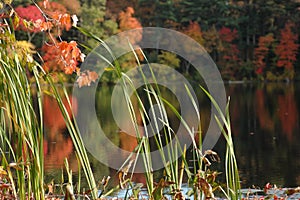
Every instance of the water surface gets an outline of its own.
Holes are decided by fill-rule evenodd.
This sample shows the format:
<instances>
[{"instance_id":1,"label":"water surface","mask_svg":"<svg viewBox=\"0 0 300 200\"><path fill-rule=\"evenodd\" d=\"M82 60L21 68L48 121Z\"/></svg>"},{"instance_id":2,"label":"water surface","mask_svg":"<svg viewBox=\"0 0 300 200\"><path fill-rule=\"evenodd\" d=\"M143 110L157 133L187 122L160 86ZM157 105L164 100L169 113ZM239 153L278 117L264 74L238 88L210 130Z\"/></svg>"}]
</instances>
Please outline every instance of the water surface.
<instances>
[{"instance_id":1,"label":"water surface","mask_svg":"<svg viewBox=\"0 0 300 200\"><path fill-rule=\"evenodd\" d=\"M245 83L243 84L227 84L226 89L227 95L231 97L230 105L232 128L236 150L236 154L243 187L260 186L264 186L268 181L279 186L291 187L300 185L300 129L299 125L300 91L300 83L273 83L257 84ZM46 132L44 144L45 166L48 179L53 179L60 180L64 158L67 157L75 175L77 174L78 167L73 145L71 140L67 133L63 122L63 118L58 114L59 110L54 101L49 96L43 99L45 112L44 116L46 127ZM110 99L112 90L112 86L100 86L97 96L96 104L98 119L90 123L101 123L104 131L109 139L115 144L128 151L132 151L136 145L134 138L130 137L126 134L119 131L118 126L114 122L110 108ZM116 177L115 170L110 169L91 156L91 163L97 180L101 180L103 176L111 175ZM201 123L204 130L206 129L209 121L210 113L210 108L205 97L201 97L200 90L196 89L199 94L199 101L201 109ZM216 145L214 149L224 159L225 146L224 138L221 137ZM223 162L212 166L220 171L224 171L223 166ZM166 94L168 94L176 107L178 103L169 91L165 90ZM135 181L140 182L144 182L143 174L135 177ZM177 121L175 116L169 118L176 127ZM114 156L107 153L107 159L113 159ZM105 149L105 143L98 146Z\"/></svg>"}]
</instances>

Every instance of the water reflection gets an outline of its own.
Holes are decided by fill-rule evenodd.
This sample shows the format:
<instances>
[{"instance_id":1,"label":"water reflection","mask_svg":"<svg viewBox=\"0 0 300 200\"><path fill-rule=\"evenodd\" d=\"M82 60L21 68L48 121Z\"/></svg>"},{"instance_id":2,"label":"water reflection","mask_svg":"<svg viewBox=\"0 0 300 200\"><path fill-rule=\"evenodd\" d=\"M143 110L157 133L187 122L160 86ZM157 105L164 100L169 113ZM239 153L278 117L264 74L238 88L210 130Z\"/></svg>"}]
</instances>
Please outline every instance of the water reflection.
<instances>
[{"instance_id":1,"label":"water reflection","mask_svg":"<svg viewBox=\"0 0 300 200\"><path fill-rule=\"evenodd\" d=\"M74 154L73 144L71 138L67 135L66 130L66 125L63 117L61 113L58 105L56 101L53 97L48 95L43 95L43 117L45 128L46 135L44 141L44 153L45 159L44 164L45 166L45 170L59 169L64 166L64 158L67 158L69 162L72 167L73 171L77 171L77 163L76 158ZM63 101L64 104L67 108L68 113L71 115L70 107L68 105L66 97ZM71 102L75 105L74 108L76 108L76 102ZM73 111L76 112L76 110Z\"/></svg>"},{"instance_id":2,"label":"water reflection","mask_svg":"<svg viewBox=\"0 0 300 200\"><path fill-rule=\"evenodd\" d=\"M232 124L235 137L236 148L239 166L244 186L249 186L253 184L261 186L268 182L272 182L284 186L295 186L300 184L300 159L299 141L300 137L299 130L299 101L296 100L299 91L294 84L272 83L267 84L253 85L252 84L242 85L231 85L227 87L229 96L232 96L231 107Z\"/></svg>"},{"instance_id":3,"label":"water reflection","mask_svg":"<svg viewBox=\"0 0 300 200\"><path fill-rule=\"evenodd\" d=\"M252 185L256 185L263 186L265 183L270 182L283 186L295 186L300 185L300 129L299 125L300 91L300 84L269 83L267 84L232 84L226 86L227 94L232 97L230 102L232 126L236 148L236 151L243 187L248 187ZM44 117L47 133L44 144L45 148L45 169L52 172L63 167L63 160L66 156L72 164L73 171L77 171L77 163L72 143L70 139L67 135L62 116L59 116L59 109L53 99L45 96L43 101L44 113ZM110 103L111 93L113 88L108 86L104 86L99 89L97 105L98 114L98 120L91 121L91 128L97 123L105 124L102 127L107 136L114 144L119 145L123 150L131 151L136 147L137 143L135 139L120 131L114 122L110 108ZM91 156L91 161L97 180L101 180L104 175L115 174L115 170L109 169ZM210 109L204 97L199 94L199 101L201 108L201 124L204 131L206 130L210 115ZM224 139L220 139L215 148L215 149L222 157L225 149ZM141 174L136 176L136 181L140 182L144 182L144 178ZM111 152L111 155L103 155L111 160L117 152ZM105 148L105 144L101 144L98 148ZM178 104L175 97L174 106ZM177 117L170 117L175 121ZM195 92L200 94L199 89ZM220 172L225 169L219 168Z\"/></svg>"}]
</instances>

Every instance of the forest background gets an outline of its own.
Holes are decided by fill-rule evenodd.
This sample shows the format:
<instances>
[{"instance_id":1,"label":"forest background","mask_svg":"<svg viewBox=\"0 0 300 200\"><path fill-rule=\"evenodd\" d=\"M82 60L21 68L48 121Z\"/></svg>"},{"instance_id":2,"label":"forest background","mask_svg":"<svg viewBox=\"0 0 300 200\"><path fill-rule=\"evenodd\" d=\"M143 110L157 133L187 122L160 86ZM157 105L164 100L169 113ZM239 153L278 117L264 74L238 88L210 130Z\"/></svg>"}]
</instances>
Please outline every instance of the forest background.
<instances>
[{"instance_id":1,"label":"forest background","mask_svg":"<svg viewBox=\"0 0 300 200\"><path fill-rule=\"evenodd\" d=\"M76 14L78 18L78 26L83 28L104 40L114 34L134 28L149 27L163 27L179 31L188 35L202 45L211 56L217 65L224 80L257 80L280 81L300 80L300 59L299 48L300 16L300 0L288 0L284 1L274 0L259 1L251 0L238 1L230 0L133 0L124 1L120 0L61 0L59 1L51 1L51 7L47 8L63 13ZM32 30L19 26L17 34L17 38L33 44L37 50L42 52L44 69L50 72L64 72L64 64L55 62L55 58L60 55L55 46L47 44L48 39L43 32ZM157 62L171 66L187 76L197 80L194 74L195 69L178 56L170 52L162 51L148 51L147 57L150 62ZM14 0L13 6L20 17L29 20L34 21L43 17L38 9L32 5L32 0ZM62 33L58 34L60 40L67 41L75 40L80 44L85 44L91 49L99 45L70 25L64 29ZM135 66L132 59L125 59L122 66L125 70ZM113 82L113 77L108 77L106 82Z\"/></svg>"}]
</instances>

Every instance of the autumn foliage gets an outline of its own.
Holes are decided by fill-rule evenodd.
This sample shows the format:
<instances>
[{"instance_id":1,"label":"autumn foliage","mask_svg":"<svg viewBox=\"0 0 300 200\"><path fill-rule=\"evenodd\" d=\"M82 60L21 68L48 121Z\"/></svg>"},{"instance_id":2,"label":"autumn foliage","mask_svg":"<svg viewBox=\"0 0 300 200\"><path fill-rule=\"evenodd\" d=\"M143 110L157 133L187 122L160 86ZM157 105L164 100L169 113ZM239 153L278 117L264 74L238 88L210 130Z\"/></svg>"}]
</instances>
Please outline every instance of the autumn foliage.
<instances>
[{"instance_id":1,"label":"autumn foliage","mask_svg":"<svg viewBox=\"0 0 300 200\"><path fill-rule=\"evenodd\" d=\"M66 8L60 4L61 3L44 1L45 2L39 2L40 8L35 5L30 5L26 7L19 6L15 10L18 15L15 25L17 30L21 30L31 32L40 32L52 30L53 27L56 27L57 34L60 35L62 30L70 30L71 26L72 26L71 21L71 16L67 12Z\"/></svg>"},{"instance_id":2,"label":"autumn foliage","mask_svg":"<svg viewBox=\"0 0 300 200\"><path fill-rule=\"evenodd\" d=\"M85 55L81 53L80 49L77 47L77 43L74 41L69 42L69 43L65 41L60 41L62 42L56 42L52 44L45 44L42 49L45 53L44 57L43 55L44 65L44 69L48 71L51 69L53 71L58 71L62 70L67 74L71 74L79 71L78 64L78 62L83 62L84 60Z\"/></svg>"},{"instance_id":3,"label":"autumn foliage","mask_svg":"<svg viewBox=\"0 0 300 200\"><path fill-rule=\"evenodd\" d=\"M265 60L270 50L271 45L274 41L274 39L273 34L269 34L265 36L261 36L259 39L258 46L254 51L255 63L254 61L256 68L256 73L258 74L262 74L263 72L263 70L266 66L266 62Z\"/></svg>"},{"instance_id":4,"label":"autumn foliage","mask_svg":"<svg viewBox=\"0 0 300 200\"><path fill-rule=\"evenodd\" d=\"M138 18L133 17L134 13L134 9L131 7L127 7L125 11L121 11L119 14L118 21L119 19L119 27L120 31L125 31L133 29L142 28L141 24L140 23L137 19ZM133 35L129 38L129 42L132 44L134 44L141 40L142 38L142 30L139 32L135 31L135 35Z\"/></svg>"},{"instance_id":5,"label":"autumn foliage","mask_svg":"<svg viewBox=\"0 0 300 200\"><path fill-rule=\"evenodd\" d=\"M244 30L244 28L238 26L234 26L228 21L226 27L211 20L196 18L188 18L185 22L172 27L181 31L195 40L204 47L221 70L221 74L227 74L226 78L242 78L246 75L242 72L246 67L250 67L248 70L251 77L255 73L263 76L269 73L274 73L274 77L281 76L284 68L284 73L282 77L286 76L286 72L292 72L297 59L297 55L299 47L297 31L298 25L291 22L293 20L285 20L280 24L273 26L273 29L266 27L266 30ZM53 2L49 0L38 2L38 8L36 5L20 6L15 9L19 17L13 20L18 31L19 30L26 31L33 35L39 32L45 33L45 43L42 48L42 54L44 61L44 68L48 71L63 71L69 74L74 73L79 73L78 66L82 60L80 56L70 56L63 53L61 46L73 48L74 44L65 45L60 38L64 32L69 31L78 20L76 16L69 13L80 13L80 7L85 4L77 0L65 0ZM162 25L166 27L169 19L164 17L157 17L165 14L157 13L156 17L151 16L155 12L156 5L147 2L147 7L142 8L137 1L131 1L115 6L116 2L108 1L106 14L98 18L94 15L88 20L83 20L81 16L82 24L93 19L104 31L97 32L98 36L106 32L110 27L114 27L114 32L107 31L108 35L118 32L122 36L123 32L133 29L140 28L141 32L136 32L128 38L130 43L134 46L143 38L142 25L139 19L143 19L143 23L150 25L154 19L163 20ZM113 26L112 23L104 23L107 19L108 15L113 15L113 21L119 24ZM233 3L242 9L246 4ZM124 67L134 65L131 59ZM175 10L181 8L182 5L175 3ZM186 5L199 5L191 1L191 3ZM139 59L143 59L138 51ZM195 15L201 16L201 12ZM91 26L98 30L98 27ZM64 60L71 58L71 61ZM279 67L276 70L273 66ZM234 17L237 13L232 13ZM78 50L73 49L74 53ZM134 10L138 8L137 13ZM179 66L180 69L185 66ZM186 48L183 44L182 48ZM179 13L183 10L178 10ZM129 5L133 7L126 7ZM280 30L279 28L285 26Z\"/></svg>"},{"instance_id":6,"label":"autumn foliage","mask_svg":"<svg viewBox=\"0 0 300 200\"><path fill-rule=\"evenodd\" d=\"M89 85L98 78L97 74L93 72L81 72L78 66L80 62L83 62L85 56L78 47L77 42L73 41L68 42L61 40L60 36L63 30L68 31L71 29L72 25L75 26L78 20L75 15L71 16L67 11L64 5L57 2L49 2L48 0L44 0L36 5L32 5L25 7L19 6L16 10L17 17L15 17L14 22L16 28L30 33L32 32L36 33L41 32L45 33L46 39L41 49L42 50L43 68L48 72L58 72L62 71L66 74L71 74L76 73L80 76L77 81L80 87L85 85Z\"/></svg>"},{"instance_id":7,"label":"autumn foliage","mask_svg":"<svg viewBox=\"0 0 300 200\"><path fill-rule=\"evenodd\" d=\"M50 2L46 0L39 3L39 7L32 5L25 7L20 6L16 8L16 12L18 16L14 19L15 25L17 29L30 32L45 32L47 37L46 42L42 48L44 69L48 71L57 71L62 70L67 74L71 74L74 72L78 72L78 62L82 62L85 56L82 54L75 41L68 42L54 39L61 34L62 30L69 31L72 25L70 13L68 15L66 8L62 5L56 2Z\"/></svg>"},{"instance_id":8,"label":"autumn foliage","mask_svg":"<svg viewBox=\"0 0 300 200\"><path fill-rule=\"evenodd\" d=\"M35 26L38 24L46 23L45 22L45 20L42 14L38 8L34 5L30 5L26 7L24 7L20 6L15 9L16 13L18 14L19 18L15 20L15 26L16 30L20 30L32 32L39 32L41 31L39 27Z\"/></svg>"},{"instance_id":9,"label":"autumn foliage","mask_svg":"<svg viewBox=\"0 0 300 200\"><path fill-rule=\"evenodd\" d=\"M65 30L68 31L70 30L72 25L71 21L71 17L70 14L67 13L67 9L62 4L55 2L43 1L45 2L40 2L39 4L45 15L49 17L52 20L48 20L48 22L50 21L54 26L59 27L57 34L60 35L61 35L61 30Z\"/></svg>"},{"instance_id":10,"label":"autumn foliage","mask_svg":"<svg viewBox=\"0 0 300 200\"><path fill-rule=\"evenodd\" d=\"M130 30L128 29L140 28L142 27L139 21L134 17L133 18L134 10L132 7L127 7L125 11L121 11L119 15L119 26L121 31Z\"/></svg>"},{"instance_id":11,"label":"autumn foliage","mask_svg":"<svg viewBox=\"0 0 300 200\"><path fill-rule=\"evenodd\" d=\"M222 72L223 77L231 78L236 77L238 77L238 71L240 67L240 60L241 62L240 56L240 52L235 41L238 37L238 33L236 29L231 29L227 27L222 27L218 32L219 37L221 44L219 47L218 52L219 53L218 62L219 66L223 69Z\"/></svg>"},{"instance_id":12,"label":"autumn foliage","mask_svg":"<svg viewBox=\"0 0 300 200\"><path fill-rule=\"evenodd\" d=\"M133 16L134 14L134 9L131 7L127 7L125 11L121 11L118 16L119 24L120 37L126 38L128 40L122 40L127 44L122 44L127 46L129 41L130 45L137 46L138 41L141 41L143 32L141 23L138 20L138 19ZM128 57L125 56L122 61L122 67L125 69L131 68L135 66L136 66L136 58L132 56L128 55L126 56ZM138 57L139 60L143 60L144 58L141 52L137 50L136 52L135 52ZM130 32L131 29L141 29L138 31ZM123 37L123 34L127 35ZM127 31L128 32L123 32L123 31Z\"/></svg>"},{"instance_id":13,"label":"autumn foliage","mask_svg":"<svg viewBox=\"0 0 300 200\"><path fill-rule=\"evenodd\" d=\"M236 29L231 30L231 29L227 27L223 27L219 30L219 34L222 41L230 43L231 42L237 38L238 34Z\"/></svg>"},{"instance_id":14,"label":"autumn foliage","mask_svg":"<svg viewBox=\"0 0 300 200\"><path fill-rule=\"evenodd\" d=\"M297 59L296 57L299 44L295 43L297 42L298 35L293 33L291 29L295 26L291 23L287 23L284 28L280 33L281 37L280 38L280 42L276 48L275 50L275 54L276 54L278 58L277 63L276 62L277 67L284 67L284 68L289 70L293 69L293 65L294 63Z\"/></svg>"},{"instance_id":15,"label":"autumn foliage","mask_svg":"<svg viewBox=\"0 0 300 200\"><path fill-rule=\"evenodd\" d=\"M184 31L185 34L192 38L200 44L204 44L203 33L200 26L197 22L193 22L191 20L188 26Z\"/></svg>"},{"instance_id":16,"label":"autumn foliage","mask_svg":"<svg viewBox=\"0 0 300 200\"><path fill-rule=\"evenodd\" d=\"M231 29L226 27L222 27L219 31L219 36L223 44L223 49L224 47L223 54L223 59L230 61L239 61L239 55L238 57L239 51L239 50L236 44L234 44L234 40L238 38L238 33L236 29L231 30Z\"/></svg>"}]
</instances>

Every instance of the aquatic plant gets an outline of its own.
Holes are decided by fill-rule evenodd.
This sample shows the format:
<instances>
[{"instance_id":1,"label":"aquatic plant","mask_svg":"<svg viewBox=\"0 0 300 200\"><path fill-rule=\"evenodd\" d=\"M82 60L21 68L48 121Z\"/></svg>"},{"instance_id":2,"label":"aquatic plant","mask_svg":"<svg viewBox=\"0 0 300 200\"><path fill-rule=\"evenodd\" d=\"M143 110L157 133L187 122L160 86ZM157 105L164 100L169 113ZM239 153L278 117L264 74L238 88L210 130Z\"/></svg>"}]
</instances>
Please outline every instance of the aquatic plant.
<instances>
[{"instance_id":1,"label":"aquatic plant","mask_svg":"<svg viewBox=\"0 0 300 200\"><path fill-rule=\"evenodd\" d=\"M185 119L175 106L170 103L163 95L154 72L155 66L149 63L143 51L139 49L134 49L133 45L128 41L127 45L131 48L131 54L135 57L137 66L137 71L142 78L141 82L143 83L142 94L135 89L134 81L124 73L121 67L122 63L115 57L114 52L103 40L81 28L77 28L84 33L99 42L102 50L98 52L99 49L94 50L90 53L95 55L94 59L98 58L108 66L105 70L115 73L119 80L119 82L129 115L126 119L130 120L136 135L137 145L133 151L125 161L119 170L120 174L124 172L128 173L128 168L132 168L133 173L139 159L142 159L146 181L146 185L149 196L151 199L163 198L166 187L169 194L181 196L181 187L184 173L188 178L188 182L192 182L194 190L193 191L195 198L210 197L214 197L213 192L217 189L223 192L227 198L238 199L240 186L238 173L230 127L229 102L224 113L210 94L201 86L218 112L215 118L218 123L227 143L225 165L227 186L225 190L220 185L216 185L215 178L219 172L209 171L208 157L218 158L216 153L212 151L208 151L202 152L202 146L201 127L190 127ZM192 149L194 157L194 172L190 171L188 162L185 157L186 151L185 147L180 144L179 139L170 124L167 109L170 109L183 125L188 137L192 140ZM163 163L163 168L164 174L161 180L156 185L154 176L153 163L158 161ZM196 104L196 99L194 99L189 88L185 84L185 89L186 95L194 106L194 112L200 113ZM151 153L153 149L158 149L160 157L152 157ZM142 65L136 52L143 55L146 64ZM195 132L200 132L198 145L195 140ZM149 128L140 129L139 125ZM151 140L149 136L153 136L154 144ZM105 52L103 55L98 53L103 51ZM161 122L163 127L159 129Z\"/></svg>"},{"instance_id":2,"label":"aquatic plant","mask_svg":"<svg viewBox=\"0 0 300 200\"><path fill-rule=\"evenodd\" d=\"M212 96L201 86L200 86L202 89L207 95L217 110L218 114L219 115L214 117L218 123L223 135L226 140L225 166L226 183L227 187L226 186L227 193L226 191L227 196L231 199L239 199L240 195L239 189L240 190L241 189L239 176L237 163L234 150L234 146L231 129L231 126L229 110L229 99L231 98L228 98L228 102L226 108L225 113L223 113L219 106Z\"/></svg>"},{"instance_id":3,"label":"aquatic plant","mask_svg":"<svg viewBox=\"0 0 300 200\"><path fill-rule=\"evenodd\" d=\"M17 14L11 6L7 4L8 10L1 16L0 69L0 94L1 100L0 119L1 123L0 136L1 147L0 145L2 172L6 174L2 181L9 186L8 190L12 193L14 198L27 199L25 198L45 199L44 180L43 133L44 128L43 123L43 113L42 104L43 88L40 86L43 78L51 89L50 93L57 101L65 120L83 170L90 188L93 199L97 199L97 191L95 182L85 149L76 126L72 120L67 109L62 100L64 95L68 96L65 89L63 94L58 93L57 88L53 81L51 75L46 73L38 62L33 57L34 52L34 47L31 43L24 41L18 41L15 36L14 28L21 19L29 28L30 22L19 18ZM78 59L80 51L77 47L73 45L70 51L75 51L75 57L69 59ZM62 42L66 48L70 50L68 42ZM68 99L68 105L71 105ZM68 51L63 52L68 53Z\"/></svg>"}]
</instances>

